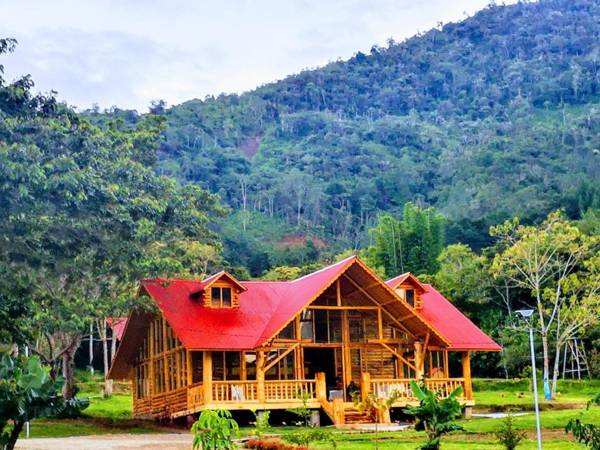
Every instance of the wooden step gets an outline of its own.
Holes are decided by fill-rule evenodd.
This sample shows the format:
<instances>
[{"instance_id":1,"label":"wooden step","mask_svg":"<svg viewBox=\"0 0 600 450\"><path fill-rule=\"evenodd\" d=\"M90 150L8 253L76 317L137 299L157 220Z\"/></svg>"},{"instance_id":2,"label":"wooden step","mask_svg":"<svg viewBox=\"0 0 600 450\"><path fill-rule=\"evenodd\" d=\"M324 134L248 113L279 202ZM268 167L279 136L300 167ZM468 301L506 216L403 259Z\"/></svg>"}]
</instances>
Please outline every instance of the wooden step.
<instances>
[{"instance_id":1,"label":"wooden step","mask_svg":"<svg viewBox=\"0 0 600 450\"><path fill-rule=\"evenodd\" d=\"M374 421L371 415L365 412L362 412L355 409L346 409L344 412L344 420L345 424L354 424L373 423Z\"/></svg>"}]
</instances>

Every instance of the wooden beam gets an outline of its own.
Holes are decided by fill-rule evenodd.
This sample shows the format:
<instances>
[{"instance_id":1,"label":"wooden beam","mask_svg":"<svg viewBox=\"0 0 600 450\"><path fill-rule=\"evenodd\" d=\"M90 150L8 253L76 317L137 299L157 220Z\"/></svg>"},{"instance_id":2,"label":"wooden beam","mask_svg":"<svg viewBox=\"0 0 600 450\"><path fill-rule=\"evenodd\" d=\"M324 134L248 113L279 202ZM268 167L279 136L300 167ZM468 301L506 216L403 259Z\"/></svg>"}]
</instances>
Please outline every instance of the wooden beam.
<instances>
[{"instance_id":1,"label":"wooden beam","mask_svg":"<svg viewBox=\"0 0 600 450\"><path fill-rule=\"evenodd\" d=\"M269 371L272 367L297 348L299 347L300 343L296 343L290 347L272 361L263 369L265 373Z\"/></svg>"},{"instance_id":2,"label":"wooden beam","mask_svg":"<svg viewBox=\"0 0 600 450\"><path fill-rule=\"evenodd\" d=\"M256 369L257 391L257 398L259 403L265 403L265 373L264 369L265 361L265 356L264 351L257 351Z\"/></svg>"},{"instance_id":3,"label":"wooden beam","mask_svg":"<svg viewBox=\"0 0 600 450\"><path fill-rule=\"evenodd\" d=\"M341 291L340 281L339 277L336 281L336 294L337 306L340 307L342 306Z\"/></svg>"},{"instance_id":4,"label":"wooden beam","mask_svg":"<svg viewBox=\"0 0 600 450\"><path fill-rule=\"evenodd\" d=\"M314 306L310 306L305 309L310 310L346 310L369 310L374 311L378 309L380 307L376 306L324 306L316 305Z\"/></svg>"},{"instance_id":5,"label":"wooden beam","mask_svg":"<svg viewBox=\"0 0 600 450\"><path fill-rule=\"evenodd\" d=\"M208 351L203 351L203 380L204 402L209 405L212 401L212 352Z\"/></svg>"},{"instance_id":6,"label":"wooden beam","mask_svg":"<svg viewBox=\"0 0 600 450\"><path fill-rule=\"evenodd\" d=\"M187 384L188 386L192 384L193 384L193 371L192 356L192 352L188 350L185 351L186 356L187 380Z\"/></svg>"},{"instance_id":7,"label":"wooden beam","mask_svg":"<svg viewBox=\"0 0 600 450\"><path fill-rule=\"evenodd\" d=\"M378 329L378 333L379 339L383 340L383 326L382 313L382 309L380 306L377 311Z\"/></svg>"},{"instance_id":8,"label":"wooden beam","mask_svg":"<svg viewBox=\"0 0 600 450\"><path fill-rule=\"evenodd\" d=\"M379 302L376 300L350 277L346 274L343 276L349 281L366 296L374 303L378 306L381 306ZM385 309L383 309L387 316L399 326L407 333L413 337L417 337L409 330L390 313Z\"/></svg>"},{"instance_id":9,"label":"wooden beam","mask_svg":"<svg viewBox=\"0 0 600 450\"><path fill-rule=\"evenodd\" d=\"M386 344L382 342L379 342L379 346L380 345L386 349L400 360L410 367L414 370L417 371L417 367L410 362L406 359L400 354L392 348Z\"/></svg>"},{"instance_id":10,"label":"wooden beam","mask_svg":"<svg viewBox=\"0 0 600 450\"><path fill-rule=\"evenodd\" d=\"M461 359L465 390L464 395L467 400L472 400L473 396L472 385L471 373L470 360L470 351L462 351L461 354Z\"/></svg>"}]
</instances>

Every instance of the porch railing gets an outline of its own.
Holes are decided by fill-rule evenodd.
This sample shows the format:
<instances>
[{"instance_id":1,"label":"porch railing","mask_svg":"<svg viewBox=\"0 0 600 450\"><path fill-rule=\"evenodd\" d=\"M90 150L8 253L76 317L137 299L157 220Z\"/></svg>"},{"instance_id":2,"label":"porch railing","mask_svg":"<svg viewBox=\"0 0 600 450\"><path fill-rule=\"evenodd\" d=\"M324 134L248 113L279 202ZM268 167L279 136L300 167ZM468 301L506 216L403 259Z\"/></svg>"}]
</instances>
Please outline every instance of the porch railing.
<instances>
[{"instance_id":1,"label":"porch railing","mask_svg":"<svg viewBox=\"0 0 600 450\"><path fill-rule=\"evenodd\" d=\"M236 402L249 402L258 401L257 388L257 381L214 381L212 387L212 400L217 403Z\"/></svg>"},{"instance_id":2,"label":"porch railing","mask_svg":"<svg viewBox=\"0 0 600 450\"><path fill-rule=\"evenodd\" d=\"M300 400L305 397L309 400L313 400L316 399L315 385L315 380L267 380L265 383L265 401L281 401Z\"/></svg>"},{"instance_id":3,"label":"porch railing","mask_svg":"<svg viewBox=\"0 0 600 450\"><path fill-rule=\"evenodd\" d=\"M417 401L411 386L411 379L371 379L368 385L369 391L360 393L364 396L369 392L373 392L377 397L384 398L389 398L394 392L398 398L398 402L407 401ZM436 391L442 398L446 397L457 388L460 387L464 390L459 398L465 399L465 382L464 378L437 378L433 379L425 379L425 386L430 390Z\"/></svg>"}]
</instances>

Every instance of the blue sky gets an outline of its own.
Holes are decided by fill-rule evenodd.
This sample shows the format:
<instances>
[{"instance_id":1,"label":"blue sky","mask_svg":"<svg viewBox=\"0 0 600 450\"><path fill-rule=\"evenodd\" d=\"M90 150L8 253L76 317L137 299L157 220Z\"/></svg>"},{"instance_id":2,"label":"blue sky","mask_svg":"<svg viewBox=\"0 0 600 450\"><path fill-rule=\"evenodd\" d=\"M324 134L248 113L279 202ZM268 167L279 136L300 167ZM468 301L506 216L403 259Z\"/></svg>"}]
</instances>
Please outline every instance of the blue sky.
<instances>
[{"instance_id":1,"label":"blue sky","mask_svg":"<svg viewBox=\"0 0 600 450\"><path fill-rule=\"evenodd\" d=\"M31 74L39 91L57 90L62 100L83 109L96 103L103 107L117 106L145 112L151 100L164 99L170 105L212 94L242 92L307 68L314 68L340 58L346 59L359 50L368 51L373 44L384 45L389 37L399 41L443 22L460 20L486 6L490 0L206 0L199 1L119 0L4 0L0 20L1 35L18 38L19 44L14 54L2 57L8 80L25 73Z\"/></svg>"}]
</instances>

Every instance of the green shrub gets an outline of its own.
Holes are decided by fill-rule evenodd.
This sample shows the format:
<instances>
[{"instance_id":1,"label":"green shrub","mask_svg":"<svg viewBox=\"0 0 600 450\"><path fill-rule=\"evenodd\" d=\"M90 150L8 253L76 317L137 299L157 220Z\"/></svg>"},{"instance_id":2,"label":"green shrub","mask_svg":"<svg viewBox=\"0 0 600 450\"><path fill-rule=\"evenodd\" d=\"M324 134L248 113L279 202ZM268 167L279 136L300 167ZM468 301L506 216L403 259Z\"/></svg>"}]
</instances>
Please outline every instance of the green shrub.
<instances>
[{"instance_id":1,"label":"green shrub","mask_svg":"<svg viewBox=\"0 0 600 450\"><path fill-rule=\"evenodd\" d=\"M233 420L230 412L226 410L204 410L197 421L193 424L191 430L193 434L193 449L212 450L231 450L235 448L235 444L233 442L233 438L239 429L237 422Z\"/></svg>"},{"instance_id":2,"label":"green shrub","mask_svg":"<svg viewBox=\"0 0 600 450\"><path fill-rule=\"evenodd\" d=\"M506 450L515 450L521 441L525 438L526 434L525 431L514 429L513 415L509 414L503 421L502 427L495 434L497 438L501 445L503 445Z\"/></svg>"},{"instance_id":3,"label":"green shrub","mask_svg":"<svg viewBox=\"0 0 600 450\"><path fill-rule=\"evenodd\" d=\"M439 398L437 392L428 389L423 385L421 386L412 380L411 385L413 393L420 402L419 406L413 406L404 409L404 412L410 415L415 416L416 420L415 429L418 431L425 431L429 440L420 448L423 450L439 450L441 437L445 434L464 429L459 425L452 422L461 415L461 406L456 398L462 393L462 388L457 388L447 397L441 400Z\"/></svg>"},{"instance_id":4,"label":"green shrub","mask_svg":"<svg viewBox=\"0 0 600 450\"><path fill-rule=\"evenodd\" d=\"M13 450L26 421L39 417L59 415L65 411L65 403L60 393L62 386L62 379L52 379L49 374L49 370L43 366L37 356L14 358L4 353L0 358L0 446L5 446L5 450Z\"/></svg>"}]
</instances>

